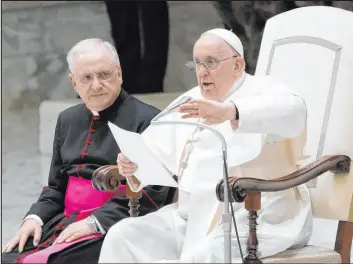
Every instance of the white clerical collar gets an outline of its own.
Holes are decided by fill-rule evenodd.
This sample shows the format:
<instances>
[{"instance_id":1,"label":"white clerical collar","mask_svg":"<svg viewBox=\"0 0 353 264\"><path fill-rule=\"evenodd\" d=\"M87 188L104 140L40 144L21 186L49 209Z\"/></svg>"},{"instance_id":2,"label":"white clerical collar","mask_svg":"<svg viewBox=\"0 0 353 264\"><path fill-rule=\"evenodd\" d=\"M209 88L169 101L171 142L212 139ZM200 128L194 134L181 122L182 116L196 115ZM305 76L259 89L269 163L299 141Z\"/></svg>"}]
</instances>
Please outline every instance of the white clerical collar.
<instances>
[{"instance_id":1,"label":"white clerical collar","mask_svg":"<svg viewBox=\"0 0 353 264\"><path fill-rule=\"evenodd\" d=\"M246 74L245 70L239 79L235 81L230 90L225 97L221 100L223 102L224 101L236 91L240 88L244 81L246 77L247 73Z\"/></svg>"},{"instance_id":2,"label":"white clerical collar","mask_svg":"<svg viewBox=\"0 0 353 264\"><path fill-rule=\"evenodd\" d=\"M99 113L96 111L91 110L92 114L95 116L99 116Z\"/></svg>"}]
</instances>

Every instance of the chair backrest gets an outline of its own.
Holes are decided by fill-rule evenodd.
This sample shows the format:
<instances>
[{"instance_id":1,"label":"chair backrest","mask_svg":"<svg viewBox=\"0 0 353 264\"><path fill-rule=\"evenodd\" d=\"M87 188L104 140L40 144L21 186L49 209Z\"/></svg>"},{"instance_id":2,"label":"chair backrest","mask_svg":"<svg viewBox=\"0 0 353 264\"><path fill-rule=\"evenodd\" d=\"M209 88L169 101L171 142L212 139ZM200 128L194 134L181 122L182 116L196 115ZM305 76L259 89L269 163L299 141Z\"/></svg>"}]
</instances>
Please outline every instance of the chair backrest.
<instances>
[{"instance_id":1,"label":"chair backrest","mask_svg":"<svg viewBox=\"0 0 353 264\"><path fill-rule=\"evenodd\" d=\"M319 6L312 6L295 9L278 15L268 20L264 32L262 41L255 75L271 75L286 83L306 101L308 114L307 121L307 139L304 152L310 155L308 161L312 161L324 155L343 154L353 158L353 12L331 7ZM312 195L313 212L315 217L349 221L353 222L353 163L350 173L342 175L334 175L328 172L308 184Z\"/></svg>"}]
</instances>

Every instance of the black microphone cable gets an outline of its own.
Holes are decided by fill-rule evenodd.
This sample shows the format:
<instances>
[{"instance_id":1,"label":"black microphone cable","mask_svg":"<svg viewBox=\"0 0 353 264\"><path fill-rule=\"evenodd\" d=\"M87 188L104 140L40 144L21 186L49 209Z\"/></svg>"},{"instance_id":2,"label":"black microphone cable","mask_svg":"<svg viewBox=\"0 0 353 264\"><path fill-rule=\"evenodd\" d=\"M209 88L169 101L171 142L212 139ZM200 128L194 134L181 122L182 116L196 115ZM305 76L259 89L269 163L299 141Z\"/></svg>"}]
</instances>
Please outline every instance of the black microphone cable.
<instances>
[{"instance_id":1,"label":"black microphone cable","mask_svg":"<svg viewBox=\"0 0 353 264\"><path fill-rule=\"evenodd\" d=\"M244 259L241 245L238 231L235 218L234 212L233 203L229 186L229 182L225 183L224 184L224 188L226 188L228 189L229 203L230 205L233 222L236 234L237 240L238 245L240 254L242 261L242 263L244 263ZM225 155L223 155L223 163L225 167L227 163L225 159ZM228 172L228 168L224 168L227 170ZM227 177L227 180L229 180L229 177ZM221 195L221 192L219 192L219 195Z\"/></svg>"}]
</instances>

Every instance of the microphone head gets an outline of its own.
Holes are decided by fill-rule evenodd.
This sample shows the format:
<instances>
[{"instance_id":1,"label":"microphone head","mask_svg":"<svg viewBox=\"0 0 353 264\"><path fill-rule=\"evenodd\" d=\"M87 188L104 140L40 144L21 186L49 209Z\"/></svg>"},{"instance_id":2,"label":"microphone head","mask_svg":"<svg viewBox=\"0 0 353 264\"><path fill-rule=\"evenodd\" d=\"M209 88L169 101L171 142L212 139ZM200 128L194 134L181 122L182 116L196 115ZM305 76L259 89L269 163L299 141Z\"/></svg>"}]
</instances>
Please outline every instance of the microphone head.
<instances>
[{"instance_id":1,"label":"microphone head","mask_svg":"<svg viewBox=\"0 0 353 264\"><path fill-rule=\"evenodd\" d=\"M193 98L190 96L186 96L182 97L184 98L183 102L185 100L184 104L185 103L186 103L192 100Z\"/></svg>"},{"instance_id":2,"label":"microphone head","mask_svg":"<svg viewBox=\"0 0 353 264\"><path fill-rule=\"evenodd\" d=\"M170 114L171 113L176 111L181 105L186 103L192 100L193 98L190 96L183 96L176 102L168 107L163 111L158 114L158 115L153 118L151 122L154 122L162 117L163 117Z\"/></svg>"},{"instance_id":3,"label":"microphone head","mask_svg":"<svg viewBox=\"0 0 353 264\"><path fill-rule=\"evenodd\" d=\"M193 98L190 96L184 96L180 98L176 103L169 107L172 108L174 108L172 109L179 107L179 106L188 102L192 100Z\"/></svg>"},{"instance_id":4,"label":"microphone head","mask_svg":"<svg viewBox=\"0 0 353 264\"><path fill-rule=\"evenodd\" d=\"M173 105L169 107L167 111L169 112L173 112L177 109L182 105L192 100L193 98L189 96L185 96L183 97L177 102Z\"/></svg>"}]
</instances>

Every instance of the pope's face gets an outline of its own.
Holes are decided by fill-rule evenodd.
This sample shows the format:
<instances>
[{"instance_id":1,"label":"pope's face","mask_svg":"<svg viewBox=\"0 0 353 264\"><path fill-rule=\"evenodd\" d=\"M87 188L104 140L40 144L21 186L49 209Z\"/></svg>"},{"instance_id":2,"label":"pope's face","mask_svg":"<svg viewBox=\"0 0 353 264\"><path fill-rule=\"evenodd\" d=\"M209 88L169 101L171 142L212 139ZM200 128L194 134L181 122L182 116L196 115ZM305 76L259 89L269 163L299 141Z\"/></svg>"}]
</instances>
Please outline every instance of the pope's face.
<instances>
[{"instance_id":1,"label":"pope's face","mask_svg":"<svg viewBox=\"0 0 353 264\"><path fill-rule=\"evenodd\" d=\"M93 52L78 55L73 58L73 72L70 76L70 79L75 90L79 95L89 109L95 111L101 111L109 107L116 99L121 91L122 79L122 75L120 66L114 63L112 55L103 47L97 49Z\"/></svg>"},{"instance_id":2,"label":"pope's face","mask_svg":"<svg viewBox=\"0 0 353 264\"><path fill-rule=\"evenodd\" d=\"M195 43L193 53L193 59L196 63L196 77L202 94L206 99L219 101L228 93L236 79L239 78L244 69L241 64L245 61L224 41L219 37L209 34L204 35Z\"/></svg>"}]
</instances>

